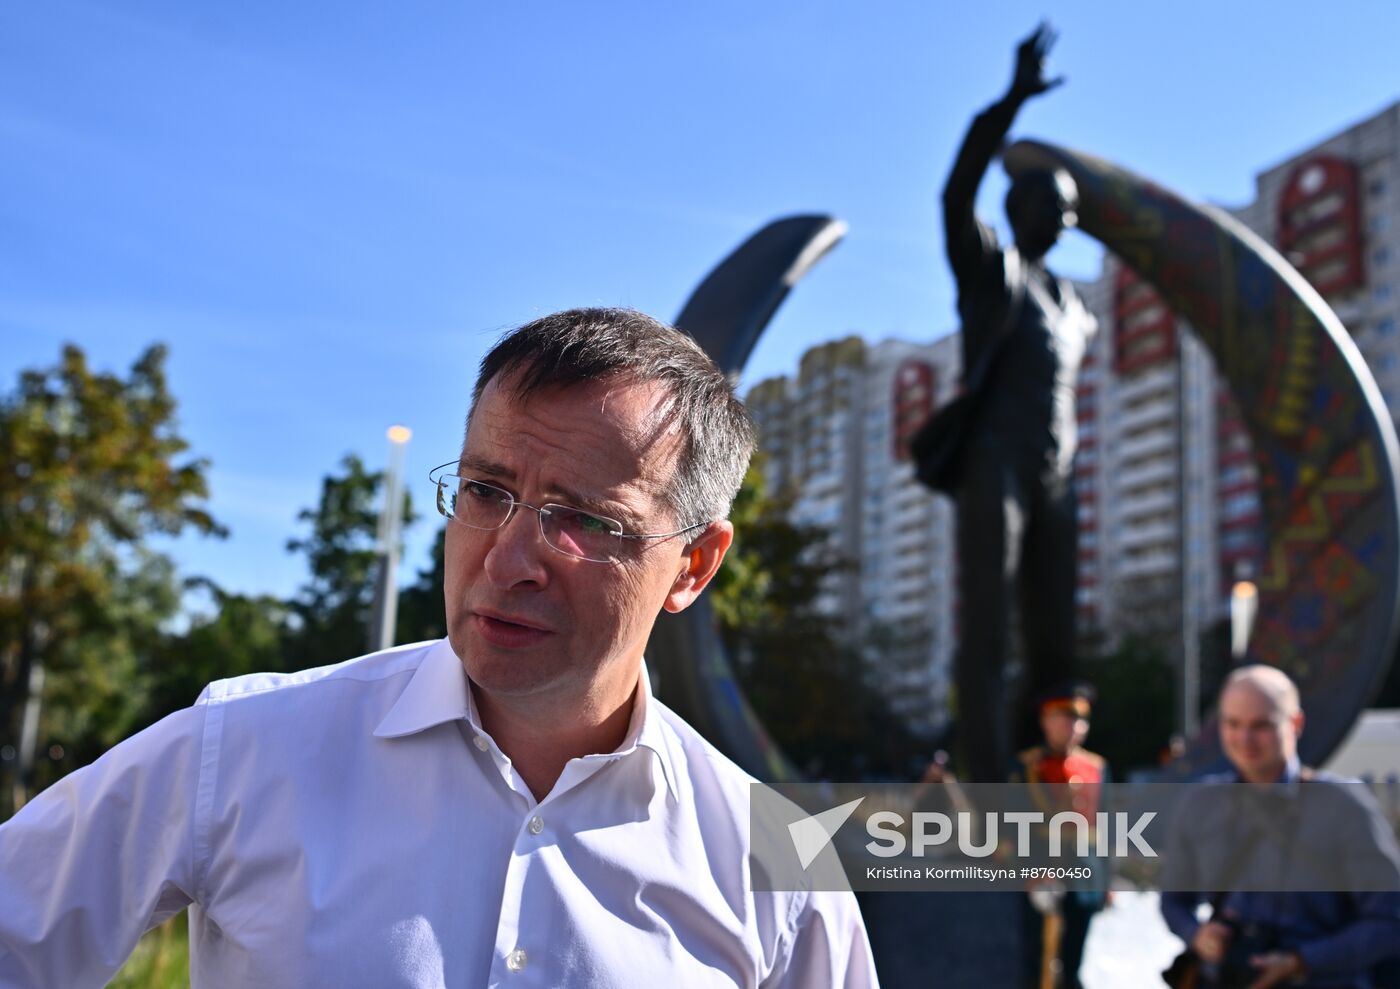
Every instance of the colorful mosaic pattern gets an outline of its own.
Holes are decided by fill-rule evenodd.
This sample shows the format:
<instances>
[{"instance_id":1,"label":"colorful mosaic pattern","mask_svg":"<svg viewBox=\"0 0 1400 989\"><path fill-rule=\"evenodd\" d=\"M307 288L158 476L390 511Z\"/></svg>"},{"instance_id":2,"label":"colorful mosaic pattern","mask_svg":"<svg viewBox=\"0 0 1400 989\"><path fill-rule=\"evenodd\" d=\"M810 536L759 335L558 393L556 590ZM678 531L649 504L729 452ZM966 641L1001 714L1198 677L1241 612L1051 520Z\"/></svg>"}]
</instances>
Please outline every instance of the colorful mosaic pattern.
<instances>
[{"instance_id":1,"label":"colorful mosaic pattern","mask_svg":"<svg viewBox=\"0 0 1400 989\"><path fill-rule=\"evenodd\" d=\"M1357 349L1327 304L1281 256L1236 220L1218 209L1187 202L1165 189L1101 159L1036 142L1019 142L1006 152L1007 169L1013 173L1052 166L1064 167L1080 187L1079 227L1108 247L1155 287L1172 308L1190 322L1230 386L1250 434L1258 467L1267 545L1260 586L1260 609L1250 648L1253 658L1283 668L1300 683L1309 720L1302 742L1304 760L1319 763L1337 746L1379 685L1394 649L1400 564L1397 554L1400 508L1397 504L1397 445L1393 425ZM1213 727L1207 726L1186 758L1189 764L1201 764L1216 757Z\"/></svg>"}]
</instances>

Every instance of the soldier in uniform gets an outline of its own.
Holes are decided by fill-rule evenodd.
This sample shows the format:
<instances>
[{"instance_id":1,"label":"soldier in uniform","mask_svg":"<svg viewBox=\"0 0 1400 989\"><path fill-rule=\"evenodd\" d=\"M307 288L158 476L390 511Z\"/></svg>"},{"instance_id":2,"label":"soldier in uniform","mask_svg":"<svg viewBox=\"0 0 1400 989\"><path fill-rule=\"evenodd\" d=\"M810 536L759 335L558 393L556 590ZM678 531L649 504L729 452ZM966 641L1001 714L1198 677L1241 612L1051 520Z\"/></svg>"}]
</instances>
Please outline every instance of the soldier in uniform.
<instances>
[{"instance_id":1,"label":"soldier in uniform","mask_svg":"<svg viewBox=\"0 0 1400 989\"><path fill-rule=\"evenodd\" d=\"M1035 805L1049 818L1062 811L1074 810L1092 822L1103 803L1103 787L1110 781L1106 759L1082 746L1088 732L1094 693L1089 685L1076 683L1048 691L1039 698L1039 720L1044 743L1019 752L1009 780L1026 786ZM1090 921L1107 900L1107 863L1094 862L1094 888L1060 890L1042 884L1032 887L1023 911L1026 936L1026 989L1080 989L1079 970Z\"/></svg>"}]
</instances>

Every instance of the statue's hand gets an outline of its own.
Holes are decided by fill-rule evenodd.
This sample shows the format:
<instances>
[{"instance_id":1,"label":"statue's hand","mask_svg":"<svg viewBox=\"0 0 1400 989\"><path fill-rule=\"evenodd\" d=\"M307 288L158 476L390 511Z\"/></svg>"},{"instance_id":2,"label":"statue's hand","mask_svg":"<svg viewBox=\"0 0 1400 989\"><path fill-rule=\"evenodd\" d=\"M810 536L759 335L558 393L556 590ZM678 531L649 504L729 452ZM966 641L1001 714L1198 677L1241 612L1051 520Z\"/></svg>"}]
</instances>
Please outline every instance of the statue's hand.
<instances>
[{"instance_id":1,"label":"statue's hand","mask_svg":"<svg viewBox=\"0 0 1400 989\"><path fill-rule=\"evenodd\" d=\"M1044 21L1018 46L1015 73L1009 95L1021 101L1045 92L1064 83L1064 76L1046 80L1044 73L1044 64L1048 52L1055 42L1058 34Z\"/></svg>"}]
</instances>

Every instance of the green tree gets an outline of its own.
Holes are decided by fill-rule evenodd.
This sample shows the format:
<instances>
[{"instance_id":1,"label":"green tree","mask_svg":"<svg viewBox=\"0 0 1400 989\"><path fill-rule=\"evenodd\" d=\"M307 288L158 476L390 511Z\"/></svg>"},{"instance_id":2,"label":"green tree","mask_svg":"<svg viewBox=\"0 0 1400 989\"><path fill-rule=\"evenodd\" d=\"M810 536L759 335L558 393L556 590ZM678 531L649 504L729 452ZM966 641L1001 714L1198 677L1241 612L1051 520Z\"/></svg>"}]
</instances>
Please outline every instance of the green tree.
<instances>
[{"instance_id":1,"label":"green tree","mask_svg":"<svg viewBox=\"0 0 1400 989\"><path fill-rule=\"evenodd\" d=\"M443 590L445 574L445 526L438 531L432 550L428 569L419 571L415 582L400 592L397 614L396 642L404 643L441 638L447 634Z\"/></svg>"},{"instance_id":2,"label":"green tree","mask_svg":"<svg viewBox=\"0 0 1400 989\"><path fill-rule=\"evenodd\" d=\"M378 558L378 494L384 481L381 474L368 472L359 458L350 454L342 461L341 471L324 478L318 506L300 511L297 518L311 526L307 536L289 541L288 549L305 554L312 577L292 600L228 592L204 577L186 581L186 590L200 590L213 605L208 613L193 615L186 630L168 635L153 651L145 675L147 705L143 721L149 723L193 702L207 682L261 671L284 672L341 661L365 652ZM432 627L427 582L441 579L441 538L436 565L401 595L399 628L420 639L443 634ZM440 582L434 595L441 613ZM413 641L401 631L397 641ZM410 510L405 498L405 518Z\"/></svg>"},{"instance_id":3,"label":"green tree","mask_svg":"<svg viewBox=\"0 0 1400 989\"><path fill-rule=\"evenodd\" d=\"M791 493L771 495L766 491L762 454L756 454L732 506L730 519L735 528L735 540L710 588L711 601L729 648L742 654L754 633L765 628L808 627L830 634L834 631L831 620L815 611L814 605L825 580L844 565L830 547L824 529L793 524L790 519L794 498Z\"/></svg>"},{"instance_id":4,"label":"green tree","mask_svg":"<svg viewBox=\"0 0 1400 989\"><path fill-rule=\"evenodd\" d=\"M32 781L36 789L47 785L64 772L90 762L131 733L151 722L145 712L151 682L146 673L149 657L159 649L165 635L162 626L179 612L180 594L173 564L165 556L142 550L126 568L106 567L108 582L100 594L89 598L63 637L50 641L45 658L48 674L44 683L39 769Z\"/></svg>"},{"instance_id":5,"label":"green tree","mask_svg":"<svg viewBox=\"0 0 1400 989\"><path fill-rule=\"evenodd\" d=\"M325 476L317 508L301 510L297 519L310 525L309 535L287 541L287 551L306 555L311 577L289 604L291 630L288 641L290 667L298 669L338 662L366 652L378 561L378 497L385 477L382 472L369 472L357 454L347 454L341 462L342 473ZM413 523L410 494L405 490L403 504L404 528Z\"/></svg>"},{"instance_id":6,"label":"green tree","mask_svg":"<svg viewBox=\"0 0 1400 989\"><path fill-rule=\"evenodd\" d=\"M150 534L175 535L189 528L221 536L224 531L205 509L207 461L181 458L189 446L177 431L176 402L167 389L164 346L153 345L140 356L127 376L92 372L81 349L68 344L57 367L22 372L16 392L0 397L0 739L23 752L22 727L32 687L45 703L35 738L54 741L85 754L123 736L139 716L140 703L132 698L136 658L179 604L172 567L144 544ZM37 781L26 768L14 783L16 801Z\"/></svg>"},{"instance_id":7,"label":"green tree","mask_svg":"<svg viewBox=\"0 0 1400 989\"><path fill-rule=\"evenodd\" d=\"M816 601L826 580L846 566L830 545L825 529L791 523L792 494L767 495L761 458L755 457L730 514L736 530L735 542L710 590L723 638L750 703L776 741L799 767L818 770L834 779L903 772L917 745L870 684L868 664L835 619L816 610Z\"/></svg>"},{"instance_id":8,"label":"green tree","mask_svg":"<svg viewBox=\"0 0 1400 989\"><path fill-rule=\"evenodd\" d=\"M1124 637L1115 649L1090 656L1082 663L1083 675L1095 686L1098 696L1094 708L1089 747L1105 755L1120 778L1133 768L1155 768L1164 749L1168 746L1174 724L1174 698L1173 667L1161 645L1155 640L1130 634Z\"/></svg>"},{"instance_id":9,"label":"green tree","mask_svg":"<svg viewBox=\"0 0 1400 989\"><path fill-rule=\"evenodd\" d=\"M206 578L193 578L185 583L186 590L203 590L215 606L210 614L193 614L185 631L168 634L147 654L150 658L143 676L146 684L143 721L148 724L191 704L210 681L262 671L287 671L293 668L288 653L288 603L270 595L251 596L225 591Z\"/></svg>"}]
</instances>

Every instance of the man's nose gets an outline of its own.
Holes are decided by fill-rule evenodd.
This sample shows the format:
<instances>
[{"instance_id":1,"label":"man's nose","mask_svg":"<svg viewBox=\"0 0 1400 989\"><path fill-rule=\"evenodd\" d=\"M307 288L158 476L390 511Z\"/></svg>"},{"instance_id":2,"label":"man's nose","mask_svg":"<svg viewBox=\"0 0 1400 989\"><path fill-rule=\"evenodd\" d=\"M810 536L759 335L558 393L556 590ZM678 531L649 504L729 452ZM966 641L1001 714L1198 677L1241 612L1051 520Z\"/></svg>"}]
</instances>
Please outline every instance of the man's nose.
<instances>
[{"instance_id":1,"label":"man's nose","mask_svg":"<svg viewBox=\"0 0 1400 989\"><path fill-rule=\"evenodd\" d=\"M554 551L544 541L540 528L538 513L534 510L517 504L513 514L504 525L488 533L491 544L486 553L483 564L487 576L493 584L503 589L533 584L543 587L548 581L547 559Z\"/></svg>"}]
</instances>

